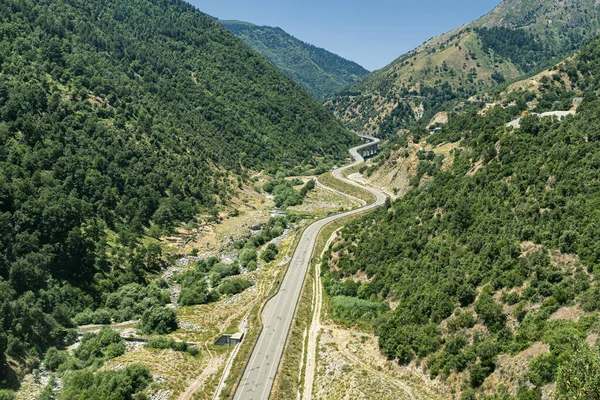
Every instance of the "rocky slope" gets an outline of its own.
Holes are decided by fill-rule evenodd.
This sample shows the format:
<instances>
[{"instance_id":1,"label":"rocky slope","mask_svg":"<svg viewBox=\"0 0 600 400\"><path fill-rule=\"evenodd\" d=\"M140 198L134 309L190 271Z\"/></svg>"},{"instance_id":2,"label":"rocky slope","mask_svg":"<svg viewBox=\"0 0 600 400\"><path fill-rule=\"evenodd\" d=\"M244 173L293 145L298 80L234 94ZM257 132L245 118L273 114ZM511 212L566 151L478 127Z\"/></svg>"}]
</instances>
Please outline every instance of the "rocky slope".
<instances>
[{"instance_id":1,"label":"rocky slope","mask_svg":"<svg viewBox=\"0 0 600 400\"><path fill-rule=\"evenodd\" d=\"M400 128L418 121L429 121L438 110L450 108L458 102L466 100L479 101L481 95L492 86L525 76L552 64L553 60L563 57L577 49L596 35L600 24L598 16L599 6L595 0L505 0L491 12L478 20L428 41L416 49L400 57L381 70L374 72L327 102L328 107L351 129L386 136L396 132Z\"/></svg>"}]
</instances>

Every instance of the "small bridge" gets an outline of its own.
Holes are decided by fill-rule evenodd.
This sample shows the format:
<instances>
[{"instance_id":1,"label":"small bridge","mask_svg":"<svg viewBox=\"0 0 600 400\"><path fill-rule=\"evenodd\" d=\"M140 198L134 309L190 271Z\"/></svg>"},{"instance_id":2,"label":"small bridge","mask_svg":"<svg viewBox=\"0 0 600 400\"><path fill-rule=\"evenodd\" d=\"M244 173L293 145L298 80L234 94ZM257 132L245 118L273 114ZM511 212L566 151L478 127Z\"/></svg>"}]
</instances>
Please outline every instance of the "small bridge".
<instances>
[{"instance_id":1,"label":"small bridge","mask_svg":"<svg viewBox=\"0 0 600 400\"><path fill-rule=\"evenodd\" d=\"M365 159L370 158L378 154L379 150L378 146L380 141L368 136L360 136L367 145L361 147L358 151L361 156Z\"/></svg>"}]
</instances>

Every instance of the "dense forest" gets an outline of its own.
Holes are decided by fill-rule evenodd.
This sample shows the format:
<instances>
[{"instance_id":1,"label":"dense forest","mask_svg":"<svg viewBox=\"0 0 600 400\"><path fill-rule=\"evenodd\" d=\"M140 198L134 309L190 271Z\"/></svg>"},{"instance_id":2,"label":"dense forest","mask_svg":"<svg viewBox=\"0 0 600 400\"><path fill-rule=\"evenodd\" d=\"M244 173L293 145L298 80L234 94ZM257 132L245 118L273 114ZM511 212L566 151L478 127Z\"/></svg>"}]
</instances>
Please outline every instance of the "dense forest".
<instances>
[{"instance_id":1,"label":"dense forest","mask_svg":"<svg viewBox=\"0 0 600 400\"><path fill-rule=\"evenodd\" d=\"M332 300L333 315L346 323L371 324L379 338L382 353L404 365L415 359L422 360L431 376L445 379L456 373L463 378L458 386L463 399L487 398L484 393L497 393L489 398L510 400L510 384L519 399L540 399L543 387L557 381L556 395L563 399L599 397L598 370L584 370L600 363L600 351L594 339L599 331L600 294L600 135L598 130L600 110L600 39L558 67L556 79L544 78L539 93L516 92L514 106L493 108L482 116L476 111L452 114L448 125L434 135L415 129L412 137L435 144L460 141L450 168L442 167L443 156L421 151L416 175L411 182L413 188L405 197L347 226L324 259L330 267L323 270L325 290ZM521 129L506 128L506 123L525 109L525 101L538 98L540 104L575 95L585 97L575 117L559 120L532 116L522 119ZM550 348L529 362L527 373L502 387L493 386L485 380L495 369L499 354L515 355L529 348L534 342L542 342ZM557 310L569 307L582 311L578 318L551 317ZM366 273L368 281L354 279L356 272ZM559 82L562 75L570 76L568 89L566 84ZM382 301L397 304L391 312Z\"/></svg>"},{"instance_id":2,"label":"dense forest","mask_svg":"<svg viewBox=\"0 0 600 400\"><path fill-rule=\"evenodd\" d=\"M340 91L350 84L367 75L368 71L359 65L321 48L306 43L290 35L281 29L265 26L259 26L239 21L220 21L223 25L241 39L252 48L262 54L267 60L301 85L318 100L323 100Z\"/></svg>"},{"instance_id":3,"label":"dense forest","mask_svg":"<svg viewBox=\"0 0 600 400\"><path fill-rule=\"evenodd\" d=\"M92 312L125 285L139 285L129 302L144 300L154 311L146 316L145 330L176 327L173 314L161 310L165 300L159 288L148 287L148 273L159 271L164 265L160 247L140 238L144 235L159 237L181 221L188 221L200 212L228 200L235 186L242 184L249 168L285 174L284 169L317 167L344 157L347 146L357 140L306 92L217 23L183 1L11 0L0 2L0 386L15 386L17 378L4 366L7 358L29 362L51 346L59 346L74 340L74 323L111 319L111 314ZM142 309L125 312L122 317L146 315ZM115 303L114 312L125 310Z\"/></svg>"},{"instance_id":4,"label":"dense forest","mask_svg":"<svg viewBox=\"0 0 600 400\"><path fill-rule=\"evenodd\" d=\"M540 62L546 62L557 56L558 50L546 43L536 40L535 36L522 30L517 30L497 27L495 28L481 28L475 30L482 43L482 47L488 54L493 53L509 60L520 68L523 72L529 72L535 68ZM564 50L565 49L561 49L561 54Z\"/></svg>"}]
</instances>

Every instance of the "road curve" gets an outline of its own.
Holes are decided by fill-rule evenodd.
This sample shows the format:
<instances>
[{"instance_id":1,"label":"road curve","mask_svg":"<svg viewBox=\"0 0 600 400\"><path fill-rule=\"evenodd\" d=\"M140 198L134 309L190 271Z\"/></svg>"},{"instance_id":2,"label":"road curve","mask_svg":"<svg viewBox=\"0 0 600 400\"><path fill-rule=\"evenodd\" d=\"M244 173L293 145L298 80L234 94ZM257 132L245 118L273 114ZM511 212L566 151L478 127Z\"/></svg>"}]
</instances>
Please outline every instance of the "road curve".
<instances>
[{"instance_id":1,"label":"road curve","mask_svg":"<svg viewBox=\"0 0 600 400\"><path fill-rule=\"evenodd\" d=\"M379 139L363 136L372 142L351 149L350 153L355 161L351 164L333 171L333 177L352 185L359 187L372 193L376 198L375 202L358 209L343 213L330 216L315 222L305 229L302 235L280 287L279 291L265 306L262 313L263 329L254 348L234 397L235 400L268 400L282 355L305 278L318 234L325 225L342 218L374 209L384 204L386 200L386 195L375 189L363 186L353 181L342 177L342 173L347 169L364 162L363 157L359 154L359 150L379 143Z\"/></svg>"}]
</instances>

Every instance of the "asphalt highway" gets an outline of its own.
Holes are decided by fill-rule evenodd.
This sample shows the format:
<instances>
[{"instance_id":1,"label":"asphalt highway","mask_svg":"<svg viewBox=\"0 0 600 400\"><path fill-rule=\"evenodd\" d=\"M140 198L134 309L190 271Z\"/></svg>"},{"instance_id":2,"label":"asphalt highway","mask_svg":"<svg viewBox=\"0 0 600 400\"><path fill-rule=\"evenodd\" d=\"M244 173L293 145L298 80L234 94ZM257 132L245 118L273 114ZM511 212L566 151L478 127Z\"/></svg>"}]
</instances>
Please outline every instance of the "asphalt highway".
<instances>
[{"instance_id":1,"label":"asphalt highway","mask_svg":"<svg viewBox=\"0 0 600 400\"><path fill-rule=\"evenodd\" d=\"M324 218L313 223L305 230L300 240L281 284L279 292L265 305L262 313L263 329L259 337L234 397L235 400L268 400L288 336L312 255L318 234L324 226L336 220L355 214L374 209L384 204L386 200L386 195L375 189L361 185L353 181L342 177L342 172L365 161L358 151L378 143L379 139L368 137L364 137L372 142L350 149L350 153L355 161L351 164L333 171L333 176L340 180L371 192L376 198L375 202L358 209Z\"/></svg>"}]
</instances>

